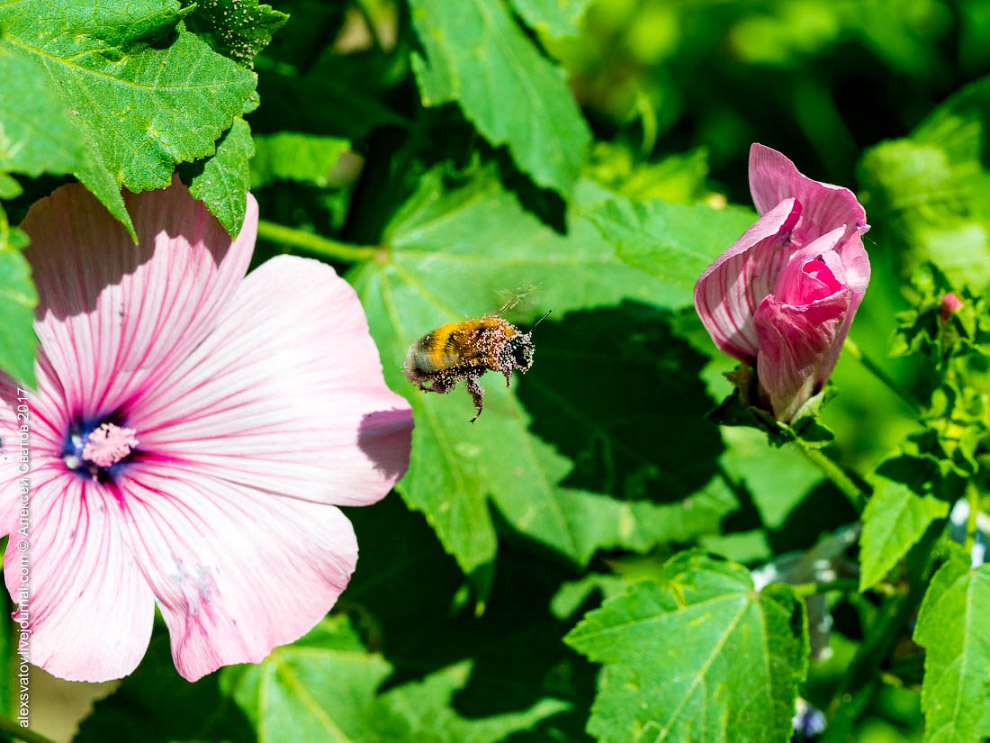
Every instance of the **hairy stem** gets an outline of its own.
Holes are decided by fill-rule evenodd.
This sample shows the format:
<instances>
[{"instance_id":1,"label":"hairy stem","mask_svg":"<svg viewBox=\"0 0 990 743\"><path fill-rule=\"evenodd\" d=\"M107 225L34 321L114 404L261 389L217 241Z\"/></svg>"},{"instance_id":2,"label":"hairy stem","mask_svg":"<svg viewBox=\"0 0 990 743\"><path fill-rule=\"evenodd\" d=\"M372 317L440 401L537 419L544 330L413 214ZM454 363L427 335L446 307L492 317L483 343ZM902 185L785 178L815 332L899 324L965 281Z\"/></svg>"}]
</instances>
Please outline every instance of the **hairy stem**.
<instances>
[{"instance_id":1,"label":"hairy stem","mask_svg":"<svg viewBox=\"0 0 990 743\"><path fill-rule=\"evenodd\" d=\"M794 441L808 460L815 464L848 499L858 513L862 512L865 505L866 495L860 487L845 471L842 467L830 458L819 449L810 446L799 438Z\"/></svg>"},{"instance_id":2,"label":"hairy stem","mask_svg":"<svg viewBox=\"0 0 990 743\"><path fill-rule=\"evenodd\" d=\"M324 257L344 262L357 262L369 259L374 256L378 248L371 246L361 246L341 242L320 236L312 233L263 220L258 222L258 237L273 242L282 244Z\"/></svg>"},{"instance_id":3,"label":"hairy stem","mask_svg":"<svg viewBox=\"0 0 990 743\"><path fill-rule=\"evenodd\" d=\"M865 355L856 343L847 337L843 344L844 350L855 358L873 375L906 403L916 415L921 415L922 409L918 402L911 395L905 391L881 368L869 357Z\"/></svg>"},{"instance_id":4,"label":"hairy stem","mask_svg":"<svg viewBox=\"0 0 990 743\"><path fill-rule=\"evenodd\" d=\"M792 589L801 597L808 597L823 594L832 591L839 591L844 593L858 590L858 579L837 579L835 580L817 583L811 583L792 585Z\"/></svg>"}]
</instances>

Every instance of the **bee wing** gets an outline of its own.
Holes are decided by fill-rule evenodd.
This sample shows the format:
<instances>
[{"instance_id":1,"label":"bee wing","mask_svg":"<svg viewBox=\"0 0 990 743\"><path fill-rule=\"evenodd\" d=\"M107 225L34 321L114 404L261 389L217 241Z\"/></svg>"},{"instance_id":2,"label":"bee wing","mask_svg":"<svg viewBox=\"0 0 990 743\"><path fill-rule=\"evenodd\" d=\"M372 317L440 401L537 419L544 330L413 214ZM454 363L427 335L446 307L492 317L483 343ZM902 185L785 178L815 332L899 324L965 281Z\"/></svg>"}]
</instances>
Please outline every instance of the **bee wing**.
<instances>
[{"instance_id":1,"label":"bee wing","mask_svg":"<svg viewBox=\"0 0 990 743\"><path fill-rule=\"evenodd\" d=\"M499 297L504 302L495 314L501 315L512 310L524 300L530 297L539 287L544 282L541 281L516 287L514 290L503 290L498 292Z\"/></svg>"}]
</instances>

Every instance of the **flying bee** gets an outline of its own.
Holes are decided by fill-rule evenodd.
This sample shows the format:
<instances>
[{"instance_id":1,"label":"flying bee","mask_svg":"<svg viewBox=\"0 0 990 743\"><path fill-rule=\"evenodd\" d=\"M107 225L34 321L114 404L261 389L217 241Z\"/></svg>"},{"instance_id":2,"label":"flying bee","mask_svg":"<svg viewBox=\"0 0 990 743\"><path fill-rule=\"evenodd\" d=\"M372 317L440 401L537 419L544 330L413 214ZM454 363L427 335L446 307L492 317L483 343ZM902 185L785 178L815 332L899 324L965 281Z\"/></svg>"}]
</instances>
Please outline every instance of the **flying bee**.
<instances>
[{"instance_id":1,"label":"flying bee","mask_svg":"<svg viewBox=\"0 0 990 743\"><path fill-rule=\"evenodd\" d=\"M515 326L497 315L486 315L480 318L442 325L410 346L405 360L404 371L406 378L425 392L449 393L463 378L477 410L472 423L481 415L484 403L484 391L478 380L488 370L503 373L508 387L513 369L525 373L532 367L534 350L530 332L523 333ZM533 325L538 324L549 315L549 311Z\"/></svg>"}]
</instances>

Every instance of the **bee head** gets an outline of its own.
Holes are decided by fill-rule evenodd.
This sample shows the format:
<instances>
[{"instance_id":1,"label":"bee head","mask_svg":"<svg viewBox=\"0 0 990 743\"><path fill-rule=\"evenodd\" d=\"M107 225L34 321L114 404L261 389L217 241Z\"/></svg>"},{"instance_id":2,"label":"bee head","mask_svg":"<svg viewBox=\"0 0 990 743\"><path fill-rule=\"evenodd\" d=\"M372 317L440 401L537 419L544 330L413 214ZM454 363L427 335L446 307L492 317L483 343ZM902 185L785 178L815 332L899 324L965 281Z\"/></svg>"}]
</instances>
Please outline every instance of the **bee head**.
<instances>
[{"instance_id":1,"label":"bee head","mask_svg":"<svg viewBox=\"0 0 990 743\"><path fill-rule=\"evenodd\" d=\"M509 348L513 361L514 368L518 369L524 373L528 371L531 367L533 362L534 346L532 342L530 333L515 335L510 341Z\"/></svg>"}]
</instances>

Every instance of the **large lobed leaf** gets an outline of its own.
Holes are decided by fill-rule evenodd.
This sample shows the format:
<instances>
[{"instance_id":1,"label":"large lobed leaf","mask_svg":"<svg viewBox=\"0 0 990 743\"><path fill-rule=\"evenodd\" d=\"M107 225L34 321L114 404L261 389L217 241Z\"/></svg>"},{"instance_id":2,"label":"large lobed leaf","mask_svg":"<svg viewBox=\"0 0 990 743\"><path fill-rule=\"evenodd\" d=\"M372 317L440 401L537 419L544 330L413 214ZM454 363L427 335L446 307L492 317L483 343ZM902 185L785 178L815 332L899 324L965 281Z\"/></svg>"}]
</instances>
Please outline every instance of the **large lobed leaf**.
<instances>
[{"instance_id":1,"label":"large lobed leaf","mask_svg":"<svg viewBox=\"0 0 990 743\"><path fill-rule=\"evenodd\" d=\"M634 326L633 310L588 316L575 310L615 306L630 296L660 306L679 305L681 295L671 296L665 284L616 260L614 250L588 221L574 216L565 238L526 213L489 172L476 175L460 188L445 191L440 171L432 171L388 228L381 254L351 274L382 356L387 381L413 403L416 421L410 470L398 488L410 507L424 512L444 545L467 573L493 560L497 540L487 501L491 499L512 528L581 564L597 550L608 546L643 550L662 541L685 541L717 527L721 517L736 507L735 498L720 480L713 481L686 504L661 505L649 499L621 500L602 493L636 497L635 481L656 481L662 500L675 501L705 486L720 447L716 431L700 417L711 405L695 375L691 386L677 392L693 365L700 369L700 356L685 364L686 344L674 345L626 364L612 358ZM533 289L516 311L531 318L552 307L554 315L533 332L537 348L535 368L519 382L527 405L495 374L482 379L487 392L485 413L473 425L471 400L462 388L444 396L417 391L402 375L400 366L411 343L441 324L495 311L519 286ZM625 478L581 477L567 455L580 458L584 440L600 442L632 483L627 490ZM600 424L580 410L599 396L620 402ZM554 426L534 432L529 407L548 408ZM672 449L658 472L647 472L657 441ZM686 425L700 437L691 451L678 448L691 437L672 434ZM551 339L546 369L541 371L541 338ZM642 396L616 396L625 384L644 390ZM594 187L582 185L578 194L593 200L601 195ZM668 390L656 383L666 375L677 379Z\"/></svg>"},{"instance_id":2,"label":"large lobed leaf","mask_svg":"<svg viewBox=\"0 0 990 743\"><path fill-rule=\"evenodd\" d=\"M277 649L262 663L224 670L221 685L235 699L257 731L258 740L266 743L306 741L337 743L494 743L517 731L529 729L539 721L563 710L567 706L552 699L541 700L528 710L475 720L464 719L451 706L451 696L467 682L471 664L463 663L437 671L419 682L408 683L378 695L377 690L392 671L384 657L367 651L345 617L328 618L295 644Z\"/></svg>"},{"instance_id":3,"label":"large lobed leaf","mask_svg":"<svg viewBox=\"0 0 990 743\"><path fill-rule=\"evenodd\" d=\"M703 204L691 206L656 200L637 202L618 196L597 205L590 217L610 242L616 246L619 257L631 265L648 272L668 285L670 293L679 295L682 305L691 304L693 286L705 268L737 239L756 220L752 210L734 206L718 210Z\"/></svg>"},{"instance_id":4,"label":"large lobed leaf","mask_svg":"<svg viewBox=\"0 0 990 743\"><path fill-rule=\"evenodd\" d=\"M604 665L588 729L602 743L636 741L690 743L714 742L784 743L790 739L797 686L805 676L809 642L803 604L788 587L776 583L757 593L747 569L695 553L681 553L666 563L662 582L641 582L587 615L566 638L566 642L590 659Z\"/></svg>"},{"instance_id":5,"label":"large lobed leaf","mask_svg":"<svg viewBox=\"0 0 990 743\"><path fill-rule=\"evenodd\" d=\"M7 150L19 153L5 164L8 170L36 174L42 170L74 173L94 192L115 216L130 225L120 192L121 186L137 191L168 186L176 164L214 154L216 141L243 110L256 85L253 73L215 52L180 23L183 12L176 0L96 0L92 2L36 0L21 0L0 6L0 65L18 74L0 76L0 97L15 104L30 93L38 98L31 108L0 106L0 124L9 137L12 131L17 139L7 143ZM49 136L33 136L38 128L48 128L49 121L24 123L24 113L49 116L53 129Z\"/></svg>"},{"instance_id":6,"label":"large lobed leaf","mask_svg":"<svg viewBox=\"0 0 990 743\"><path fill-rule=\"evenodd\" d=\"M575 184L592 137L568 86L565 73L540 53L514 21L502 0L464 0L454 3L437 0L410 0L414 23L426 55L412 58L424 105L431 106L456 100L465 115L493 145L507 145L517 166L531 176L538 185L569 194Z\"/></svg>"},{"instance_id":7,"label":"large lobed leaf","mask_svg":"<svg viewBox=\"0 0 990 743\"><path fill-rule=\"evenodd\" d=\"M922 704L926 719L925 742L930 743L978 743L990 735L990 636L987 631L987 618L990 614L990 564L971 569L965 559L955 556L941 567L932 580L919 613L914 636L915 641L926 649L924 681L922 687Z\"/></svg>"}]
</instances>

